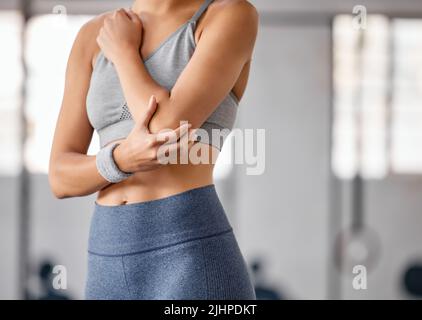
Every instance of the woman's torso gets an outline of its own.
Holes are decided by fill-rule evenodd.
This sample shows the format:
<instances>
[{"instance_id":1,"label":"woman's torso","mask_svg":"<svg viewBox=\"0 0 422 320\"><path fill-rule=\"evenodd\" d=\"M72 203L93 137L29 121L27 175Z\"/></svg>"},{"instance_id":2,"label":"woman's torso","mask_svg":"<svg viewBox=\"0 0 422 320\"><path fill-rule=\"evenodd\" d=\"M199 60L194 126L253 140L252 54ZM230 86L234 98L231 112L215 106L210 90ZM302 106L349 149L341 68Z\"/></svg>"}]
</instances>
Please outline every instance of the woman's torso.
<instances>
[{"instance_id":1,"label":"woman's torso","mask_svg":"<svg viewBox=\"0 0 422 320\"><path fill-rule=\"evenodd\" d=\"M127 179L119 183L110 185L99 191L97 198L97 203L105 205L118 205L145 201L157 199L202 186L208 185L213 183L213 170L215 161L210 161L206 164L173 164L161 167L155 170L135 173ZM153 15L146 15L143 20L144 24L143 43L140 52L143 57L149 57L159 47L165 42L168 37L193 15L197 8L192 8L192 10L181 10L180 16L173 14L168 17L153 17ZM231 94L240 98L243 94L246 85L249 69L249 64L246 64L238 80L233 89ZM201 31L204 27L205 13L197 24L194 31L195 41L199 38ZM207 148L210 154L218 155L218 149L210 145L203 144L200 149ZM99 48L92 59L93 69L96 64L100 53Z\"/></svg>"}]
</instances>

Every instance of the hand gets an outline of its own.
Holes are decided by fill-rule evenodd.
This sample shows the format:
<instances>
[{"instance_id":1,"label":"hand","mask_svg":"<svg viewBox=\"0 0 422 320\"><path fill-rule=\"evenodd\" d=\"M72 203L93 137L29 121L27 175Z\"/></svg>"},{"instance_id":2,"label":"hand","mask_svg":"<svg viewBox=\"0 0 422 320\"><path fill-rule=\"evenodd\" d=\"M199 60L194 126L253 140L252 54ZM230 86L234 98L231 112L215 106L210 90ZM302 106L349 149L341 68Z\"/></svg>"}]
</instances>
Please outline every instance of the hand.
<instances>
[{"instance_id":1,"label":"hand","mask_svg":"<svg viewBox=\"0 0 422 320\"><path fill-rule=\"evenodd\" d=\"M142 23L138 15L131 10L118 9L112 15L105 18L103 26L100 30L96 40L100 48L103 52L107 59L115 63L120 59L124 59L128 55L135 53L139 56L139 50L142 40L142 29L143 31Z\"/></svg>"},{"instance_id":2,"label":"hand","mask_svg":"<svg viewBox=\"0 0 422 320\"><path fill-rule=\"evenodd\" d=\"M121 142L114 150L113 157L119 169L125 172L134 172L154 170L163 165L159 158L161 156L159 150L165 143L166 154L174 152L175 153L187 147L189 149L194 141L189 141L186 146L181 141L189 132L190 124L186 123L174 130L170 130L153 134L149 132L148 125L157 107L156 99L153 95L150 100L147 112L141 117L135 120L134 127L126 139Z\"/></svg>"}]
</instances>

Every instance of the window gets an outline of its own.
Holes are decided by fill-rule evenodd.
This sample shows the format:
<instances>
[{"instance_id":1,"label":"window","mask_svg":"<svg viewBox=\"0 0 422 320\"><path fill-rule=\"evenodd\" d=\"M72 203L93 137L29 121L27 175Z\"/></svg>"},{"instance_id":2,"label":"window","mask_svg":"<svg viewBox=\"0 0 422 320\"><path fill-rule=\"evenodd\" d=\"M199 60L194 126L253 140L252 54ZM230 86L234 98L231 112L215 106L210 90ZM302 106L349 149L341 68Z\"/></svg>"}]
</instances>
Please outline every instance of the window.
<instances>
[{"instance_id":1,"label":"window","mask_svg":"<svg viewBox=\"0 0 422 320\"><path fill-rule=\"evenodd\" d=\"M353 29L352 16L340 15L334 20L333 31L334 85L333 170L340 178L351 178L359 171L365 178L381 178L390 173L409 174L422 173L422 91L422 40L420 36L422 29L422 21L406 19L390 19L384 16L376 15L368 15L366 30Z\"/></svg>"},{"instance_id":2,"label":"window","mask_svg":"<svg viewBox=\"0 0 422 320\"><path fill-rule=\"evenodd\" d=\"M422 36L422 20L408 20L398 19L393 21L393 33L395 57L394 58L394 76L393 80L394 88L394 93L392 103L392 114L393 118L392 129L392 166L396 172L409 173L422 173Z\"/></svg>"},{"instance_id":3,"label":"window","mask_svg":"<svg viewBox=\"0 0 422 320\"><path fill-rule=\"evenodd\" d=\"M19 109L21 101L21 85L23 76L20 58L21 44L19 40L22 28L22 16L16 11L0 11L0 41L2 44L2 50L0 50L0 149L0 175L14 175L18 174L21 165L20 160L20 129Z\"/></svg>"},{"instance_id":4,"label":"window","mask_svg":"<svg viewBox=\"0 0 422 320\"><path fill-rule=\"evenodd\" d=\"M89 20L91 16L71 16L50 14L36 17L29 21L26 42L26 52L25 56L28 68L27 97L26 109L29 125L29 133L25 151L25 161L30 172L37 173L47 173L50 151L55 127L63 95L66 65L71 48L77 33L83 24ZM93 153L98 146L98 138L95 134L88 153Z\"/></svg>"}]
</instances>

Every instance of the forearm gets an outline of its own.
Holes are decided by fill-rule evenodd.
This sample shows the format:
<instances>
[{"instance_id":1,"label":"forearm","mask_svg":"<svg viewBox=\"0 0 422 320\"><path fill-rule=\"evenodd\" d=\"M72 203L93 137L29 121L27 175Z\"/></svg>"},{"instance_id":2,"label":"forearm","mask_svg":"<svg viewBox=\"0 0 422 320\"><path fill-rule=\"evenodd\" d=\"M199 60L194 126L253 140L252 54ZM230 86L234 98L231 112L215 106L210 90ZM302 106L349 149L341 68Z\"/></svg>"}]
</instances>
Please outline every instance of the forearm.
<instances>
[{"instance_id":1,"label":"forearm","mask_svg":"<svg viewBox=\"0 0 422 320\"><path fill-rule=\"evenodd\" d=\"M155 82L148 72L137 52L129 52L124 56L122 58L115 62L115 65L128 106L133 116L137 119L141 114L145 113L150 98L153 94L155 96L158 104L161 105L168 103L170 95L169 91Z\"/></svg>"},{"instance_id":2,"label":"forearm","mask_svg":"<svg viewBox=\"0 0 422 320\"><path fill-rule=\"evenodd\" d=\"M153 79L144 65L138 54L126 52L116 59L115 64L124 95L133 116L137 118L145 112L145 107L152 94L156 97L158 107L149 124L149 131L156 133L164 129L175 129L183 122L189 122L193 128L199 128L221 102L230 92L239 76L243 64L237 60L227 66L211 67L206 64L209 59L198 56L190 62L179 77L177 81L170 91L160 85Z\"/></svg>"},{"instance_id":3,"label":"forearm","mask_svg":"<svg viewBox=\"0 0 422 320\"><path fill-rule=\"evenodd\" d=\"M64 198L84 196L92 194L102 189L111 183L107 181L99 174L96 165L96 156L90 156L74 152L67 152L59 155L52 163L50 167L49 177L51 189L56 197L61 199Z\"/></svg>"},{"instance_id":4,"label":"forearm","mask_svg":"<svg viewBox=\"0 0 422 320\"><path fill-rule=\"evenodd\" d=\"M111 18L105 22L97 41L106 55L113 63L116 68L126 101L135 120L140 118L151 96L155 96L158 103L158 108L149 125L150 132L155 133L164 129L174 129L180 125L180 121L187 121L195 128L199 128L202 124L215 110L235 86L246 64L250 60L256 38L258 19L256 10L246 2L237 2L219 9L217 13L209 21L201 32L201 39L197 44L193 55L170 89L162 86L153 79L146 68L139 53L139 48L142 42L142 23L137 15L132 12L118 12Z\"/></svg>"}]
</instances>

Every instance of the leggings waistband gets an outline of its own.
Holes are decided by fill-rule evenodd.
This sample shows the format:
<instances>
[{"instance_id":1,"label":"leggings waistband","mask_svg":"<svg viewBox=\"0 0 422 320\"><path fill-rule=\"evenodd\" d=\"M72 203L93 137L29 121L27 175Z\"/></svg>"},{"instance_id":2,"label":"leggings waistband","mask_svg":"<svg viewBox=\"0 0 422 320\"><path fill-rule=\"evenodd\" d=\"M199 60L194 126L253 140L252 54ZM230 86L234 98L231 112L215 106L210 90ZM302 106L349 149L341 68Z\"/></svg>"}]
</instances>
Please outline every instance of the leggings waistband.
<instances>
[{"instance_id":1,"label":"leggings waistband","mask_svg":"<svg viewBox=\"0 0 422 320\"><path fill-rule=\"evenodd\" d=\"M204 238L231 231L232 229L217 195L214 185L210 185L193 189L161 199L123 205L111 206L101 205L96 202L91 222L88 249L90 253L102 255L122 255L157 249L196 239Z\"/></svg>"}]
</instances>

